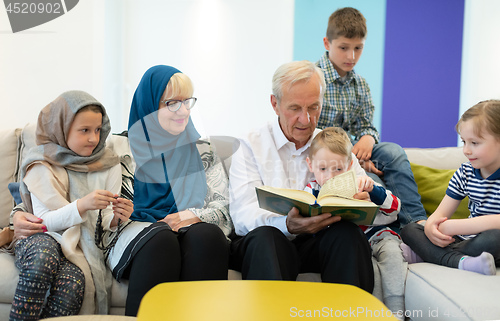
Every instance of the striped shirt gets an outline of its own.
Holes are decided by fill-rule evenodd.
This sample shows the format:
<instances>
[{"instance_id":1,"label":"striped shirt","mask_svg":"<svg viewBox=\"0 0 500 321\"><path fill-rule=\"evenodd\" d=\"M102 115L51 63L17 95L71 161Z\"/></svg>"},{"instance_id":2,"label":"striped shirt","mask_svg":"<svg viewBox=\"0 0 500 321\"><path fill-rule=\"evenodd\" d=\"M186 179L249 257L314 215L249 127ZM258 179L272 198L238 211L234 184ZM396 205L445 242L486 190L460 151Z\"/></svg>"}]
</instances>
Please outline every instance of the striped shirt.
<instances>
[{"instance_id":1,"label":"striped shirt","mask_svg":"<svg viewBox=\"0 0 500 321\"><path fill-rule=\"evenodd\" d=\"M316 64L319 67L323 70L325 76L326 88L320 117L317 127L321 129L332 126L341 127L357 141L364 135L372 135L377 143L381 140L379 134L373 123L373 119L374 107L369 87L365 79L353 71L348 72L344 78L340 76L329 59L327 51Z\"/></svg>"},{"instance_id":2,"label":"striped shirt","mask_svg":"<svg viewBox=\"0 0 500 321\"><path fill-rule=\"evenodd\" d=\"M457 200L461 200L467 196L469 197L469 202L468 207L470 211L470 218L483 215L500 214L500 169L486 179L482 178L479 169L472 168L474 167L468 162L462 164L460 168L455 172L450 181L446 193L450 197Z\"/></svg>"}]
</instances>

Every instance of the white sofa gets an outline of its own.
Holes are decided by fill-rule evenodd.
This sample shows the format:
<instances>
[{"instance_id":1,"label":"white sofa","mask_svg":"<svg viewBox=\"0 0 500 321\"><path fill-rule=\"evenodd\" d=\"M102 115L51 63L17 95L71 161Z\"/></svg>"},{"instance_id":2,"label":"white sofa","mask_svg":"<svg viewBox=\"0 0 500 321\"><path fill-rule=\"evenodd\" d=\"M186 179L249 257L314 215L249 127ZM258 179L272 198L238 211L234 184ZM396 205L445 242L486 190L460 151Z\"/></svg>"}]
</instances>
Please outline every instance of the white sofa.
<instances>
[{"instance_id":1,"label":"white sofa","mask_svg":"<svg viewBox=\"0 0 500 321\"><path fill-rule=\"evenodd\" d=\"M426 263L409 264L405 293L406 315L412 320L450 320L458 318L462 320L477 320L500 319L500 307L497 303L497 299L500 294L500 269L497 269L497 276L484 276L479 274L457 270ZM7 187L8 183L17 181L19 173L18 169L26 146L34 144L34 131L35 125L31 124L22 129L6 129L0 130L0 160L0 227L8 226L10 212L14 205L14 201ZM451 147L432 149L406 149L409 158L412 163L443 169L455 169L465 160L460 148ZM11 304L17 283L18 273L12 256L0 253L0 321L7 321ZM127 284L113 281L110 314L124 314ZM220 136L211 138L227 169L230 165L230 157L234 148L235 138ZM118 146L128 145L125 137L112 135L109 139L110 145ZM300 274L298 280L309 281L320 281L319 274ZM241 279L241 273L229 269L228 273L229 279ZM427 178L432 181L432 177Z\"/></svg>"}]
</instances>

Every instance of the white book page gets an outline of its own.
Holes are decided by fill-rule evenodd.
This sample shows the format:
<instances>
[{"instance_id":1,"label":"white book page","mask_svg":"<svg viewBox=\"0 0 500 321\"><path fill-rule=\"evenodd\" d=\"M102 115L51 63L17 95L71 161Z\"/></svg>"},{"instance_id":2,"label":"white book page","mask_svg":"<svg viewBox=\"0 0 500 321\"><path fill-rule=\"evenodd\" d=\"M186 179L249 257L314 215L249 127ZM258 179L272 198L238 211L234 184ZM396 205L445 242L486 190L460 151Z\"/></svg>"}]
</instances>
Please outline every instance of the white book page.
<instances>
[{"instance_id":1,"label":"white book page","mask_svg":"<svg viewBox=\"0 0 500 321\"><path fill-rule=\"evenodd\" d=\"M326 195L340 196L341 197L352 199L357 192L356 175L353 170L349 170L328 180L322 187L319 193L318 198L319 199Z\"/></svg>"}]
</instances>

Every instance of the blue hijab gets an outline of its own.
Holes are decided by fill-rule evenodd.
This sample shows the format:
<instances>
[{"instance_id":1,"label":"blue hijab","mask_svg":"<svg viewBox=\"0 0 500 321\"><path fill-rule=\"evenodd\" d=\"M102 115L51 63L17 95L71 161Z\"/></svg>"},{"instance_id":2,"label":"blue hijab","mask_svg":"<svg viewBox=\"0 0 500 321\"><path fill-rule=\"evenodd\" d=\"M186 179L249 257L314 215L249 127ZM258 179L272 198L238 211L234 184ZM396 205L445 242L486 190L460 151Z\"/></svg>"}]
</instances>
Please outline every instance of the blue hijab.
<instances>
[{"instance_id":1,"label":"blue hijab","mask_svg":"<svg viewBox=\"0 0 500 321\"><path fill-rule=\"evenodd\" d=\"M206 177L200 155L196 146L196 142L200 137L190 118L184 131L178 135L172 135L161 127L158 118L158 106L166 87L172 76L181 71L169 66L158 65L150 68L143 76L135 92L131 107L128 126L130 144L136 167L134 178L134 210L131 220L155 222L163 218L167 215L191 208L202 208L207 191Z\"/></svg>"}]
</instances>

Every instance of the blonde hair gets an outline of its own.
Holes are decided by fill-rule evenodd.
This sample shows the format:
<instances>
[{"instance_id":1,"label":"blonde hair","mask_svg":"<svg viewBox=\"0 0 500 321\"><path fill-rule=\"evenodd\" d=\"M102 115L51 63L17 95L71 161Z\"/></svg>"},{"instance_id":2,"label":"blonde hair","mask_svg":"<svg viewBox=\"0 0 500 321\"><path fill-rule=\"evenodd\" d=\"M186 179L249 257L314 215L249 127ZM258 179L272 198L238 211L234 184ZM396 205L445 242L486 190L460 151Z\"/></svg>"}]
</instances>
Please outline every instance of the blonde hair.
<instances>
[{"instance_id":1,"label":"blonde hair","mask_svg":"<svg viewBox=\"0 0 500 321\"><path fill-rule=\"evenodd\" d=\"M274 95L279 103L281 101L284 86L287 85L289 89L296 83L302 81L308 81L316 74L318 77L320 84L320 97L323 98L323 94L326 86L323 71L313 63L304 59L303 61L295 61L283 64L275 71L272 81L272 90Z\"/></svg>"},{"instance_id":2,"label":"blonde hair","mask_svg":"<svg viewBox=\"0 0 500 321\"><path fill-rule=\"evenodd\" d=\"M485 100L487 101L482 101L467 110L461 117L456 125L456 130L459 135L460 133L460 127L463 122L471 120L473 124L474 131L477 136L482 138L483 129L485 130L493 136L500 140L500 100Z\"/></svg>"},{"instance_id":3,"label":"blonde hair","mask_svg":"<svg viewBox=\"0 0 500 321\"><path fill-rule=\"evenodd\" d=\"M191 79L186 75L182 73L175 73L170 79L166 87L167 91L167 97L164 99L171 99L177 96L188 97L192 97L194 89Z\"/></svg>"},{"instance_id":4,"label":"blonde hair","mask_svg":"<svg viewBox=\"0 0 500 321\"><path fill-rule=\"evenodd\" d=\"M333 40L343 36L350 39L357 38L365 39L367 32L366 19L357 9L350 7L346 7L337 10L330 15L326 34L327 38L330 42Z\"/></svg>"},{"instance_id":5,"label":"blonde hair","mask_svg":"<svg viewBox=\"0 0 500 321\"><path fill-rule=\"evenodd\" d=\"M322 148L328 148L332 153L337 154L342 156L346 156L349 162L352 160L352 144L349 137L345 131L345 130L339 127L328 127L318 133L312 141L309 151L309 158L312 160L315 154Z\"/></svg>"}]
</instances>

